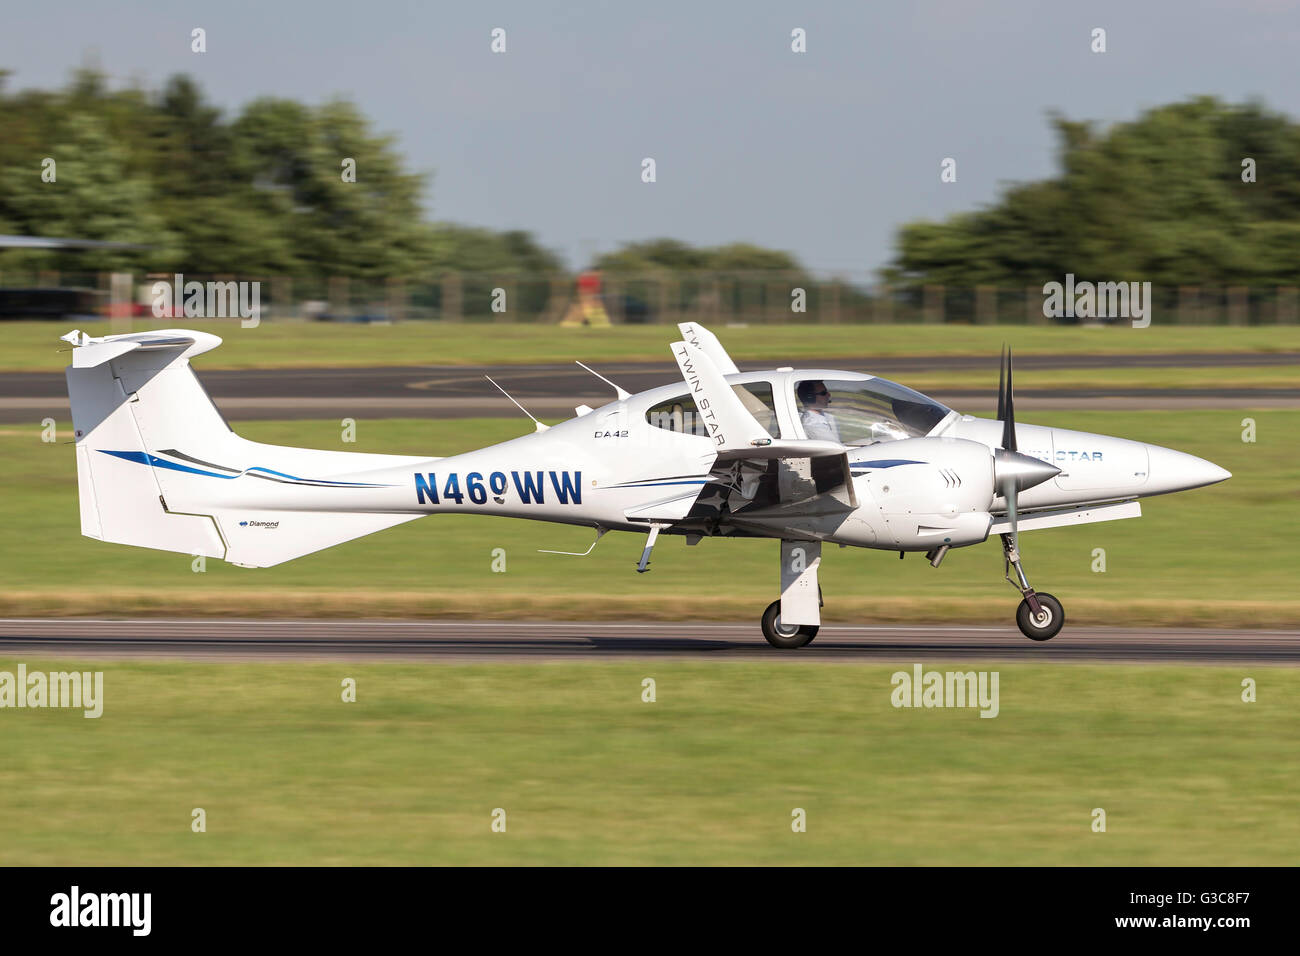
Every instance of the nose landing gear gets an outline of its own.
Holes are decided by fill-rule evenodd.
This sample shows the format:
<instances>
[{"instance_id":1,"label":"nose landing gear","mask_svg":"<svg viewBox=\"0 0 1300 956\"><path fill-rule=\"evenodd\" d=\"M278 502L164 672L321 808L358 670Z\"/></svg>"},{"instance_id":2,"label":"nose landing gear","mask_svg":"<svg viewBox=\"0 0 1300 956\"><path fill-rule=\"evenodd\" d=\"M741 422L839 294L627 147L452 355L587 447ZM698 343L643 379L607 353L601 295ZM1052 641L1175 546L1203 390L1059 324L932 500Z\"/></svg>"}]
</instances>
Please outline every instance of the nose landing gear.
<instances>
[{"instance_id":1,"label":"nose landing gear","mask_svg":"<svg viewBox=\"0 0 1300 956\"><path fill-rule=\"evenodd\" d=\"M1026 637L1036 641L1046 641L1057 635L1065 621L1062 604L1052 594L1035 592L1029 584L1022 568L1015 534L1001 534L1005 560L1004 573L1006 580L1022 594L1023 598L1016 612L1016 620L1019 628ZM1011 568L1015 570L1018 582L1010 577Z\"/></svg>"}]
</instances>

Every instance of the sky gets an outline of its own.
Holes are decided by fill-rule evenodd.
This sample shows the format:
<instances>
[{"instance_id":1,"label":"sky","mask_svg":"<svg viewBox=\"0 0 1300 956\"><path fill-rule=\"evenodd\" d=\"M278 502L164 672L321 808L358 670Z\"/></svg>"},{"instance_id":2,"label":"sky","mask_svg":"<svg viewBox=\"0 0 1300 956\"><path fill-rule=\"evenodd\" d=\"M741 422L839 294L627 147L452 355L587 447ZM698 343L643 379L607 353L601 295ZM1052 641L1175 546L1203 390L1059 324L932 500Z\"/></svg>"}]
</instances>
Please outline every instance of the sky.
<instances>
[{"instance_id":1,"label":"sky","mask_svg":"<svg viewBox=\"0 0 1300 956\"><path fill-rule=\"evenodd\" d=\"M0 27L0 67L14 71L7 88L58 88L78 66L93 60L118 84L134 82L155 88L177 71L194 75L211 101L231 112L260 95L319 103L339 95L355 101L379 131L393 135L410 168L433 174L425 204L431 218L499 229L526 229L576 267L625 242L666 236L705 246L740 240L789 251L816 273L866 279L889 260L898 226L991 204L1008 184L1053 175L1056 145L1047 120L1049 111L1106 124L1134 119L1144 109L1206 93L1234 103L1259 98L1270 108L1300 117L1300 0L1060 0L789 2L438 3L240 0L186 2L51 0L6 6ZM191 52L191 30L206 30L207 53ZM941 162L956 159L956 182L940 182ZM1106 30L1106 53L1091 52L1093 29ZM492 53L492 30L505 30L506 53ZM794 29L806 31L806 53L791 51ZM656 182L642 182L642 160L654 158Z\"/></svg>"}]
</instances>

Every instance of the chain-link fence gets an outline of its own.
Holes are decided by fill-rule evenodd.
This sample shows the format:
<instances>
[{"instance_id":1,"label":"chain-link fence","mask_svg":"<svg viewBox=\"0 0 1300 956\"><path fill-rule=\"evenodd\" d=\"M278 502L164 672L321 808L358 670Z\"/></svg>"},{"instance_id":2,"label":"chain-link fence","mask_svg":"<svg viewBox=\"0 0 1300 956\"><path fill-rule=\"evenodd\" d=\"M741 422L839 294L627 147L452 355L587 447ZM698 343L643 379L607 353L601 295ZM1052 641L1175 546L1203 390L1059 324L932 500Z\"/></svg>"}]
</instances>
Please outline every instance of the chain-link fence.
<instances>
[{"instance_id":1,"label":"chain-link fence","mask_svg":"<svg viewBox=\"0 0 1300 956\"><path fill-rule=\"evenodd\" d=\"M1141 307L1164 324L1209 325L1295 324L1300 318L1296 287L1150 287L1149 296L1134 283L1134 298L1116 315L1115 301L1099 295L1089 314L1080 315L1073 307L1053 315L1044 286L1002 287L888 286L859 275L822 278L768 271L736 272L692 272L677 274L607 274L599 277L598 297L613 323L670 323L685 320L760 324L833 323L1037 324L1127 321L1141 291ZM231 313L208 313L205 296L197 314L185 310L186 284L217 285L255 283L261 319L353 322L436 321L552 323L562 321L580 299L576 279L572 274L452 272L421 280L205 275L172 276L95 273L22 272L0 271L0 317L14 319L93 315L103 317L152 317L163 285L175 292L167 301L171 317L219 318Z\"/></svg>"}]
</instances>

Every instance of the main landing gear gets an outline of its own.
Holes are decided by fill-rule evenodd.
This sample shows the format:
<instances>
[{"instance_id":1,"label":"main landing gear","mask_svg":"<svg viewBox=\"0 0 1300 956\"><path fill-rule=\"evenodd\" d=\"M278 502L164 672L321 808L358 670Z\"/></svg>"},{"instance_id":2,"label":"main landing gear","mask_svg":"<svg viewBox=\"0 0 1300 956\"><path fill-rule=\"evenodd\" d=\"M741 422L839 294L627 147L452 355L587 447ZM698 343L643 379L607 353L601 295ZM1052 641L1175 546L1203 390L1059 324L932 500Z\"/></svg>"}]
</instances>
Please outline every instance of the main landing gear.
<instances>
[{"instance_id":1,"label":"main landing gear","mask_svg":"<svg viewBox=\"0 0 1300 956\"><path fill-rule=\"evenodd\" d=\"M1022 569L1015 534L1001 534L1005 560L1004 574L1008 582L1022 593L1023 598L1016 612L1016 620L1019 628L1026 637L1036 641L1046 641L1057 635L1065 621L1062 604L1052 594L1035 592L1028 582ZM1010 577L1011 568L1015 570L1018 582Z\"/></svg>"},{"instance_id":2,"label":"main landing gear","mask_svg":"<svg viewBox=\"0 0 1300 956\"><path fill-rule=\"evenodd\" d=\"M810 644L818 632L820 623L821 591L817 580L821 556L821 541L782 540L780 582L782 596L767 607L761 618L761 626L764 637L772 646L782 649L796 649Z\"/></svg>"},{"instance_id":3,"label":"main landing gear","mask_svg":"<svg viewBox=\"0 0 1300 956\"><path fill-rule=\"evenodd\" d=\"M819 630L819 625L783 624L780 613L782 601L778 599L770 604L762 615L761 624L763 635L772 646L783 649L793 649L802 647L812 642Z\"/></svg>"}]
</instances>

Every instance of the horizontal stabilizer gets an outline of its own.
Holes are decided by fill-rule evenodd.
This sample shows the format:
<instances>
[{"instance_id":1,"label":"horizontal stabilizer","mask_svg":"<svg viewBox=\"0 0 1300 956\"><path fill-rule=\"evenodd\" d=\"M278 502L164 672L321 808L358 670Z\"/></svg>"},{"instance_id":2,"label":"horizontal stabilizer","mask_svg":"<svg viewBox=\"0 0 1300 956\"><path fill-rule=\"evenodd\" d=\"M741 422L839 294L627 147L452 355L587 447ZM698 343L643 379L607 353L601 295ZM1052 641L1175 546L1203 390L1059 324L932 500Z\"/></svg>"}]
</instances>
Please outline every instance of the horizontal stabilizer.
<instances>
[{"instance_id":1,"label":"horizontal stabilizer","mask_svg":"<svg viewBox=\"0 0 1300 956\"><path fill-rule=\"evenodd\" d=\"M187 359L220 346L221 337L207 333L188 330L160 330L95 338L77 330L60 337L74 345L73 368L93 368L132 351L156 351L173 350L152 367L160 368L178 358Z\"/></svg>"}]
</instances>

